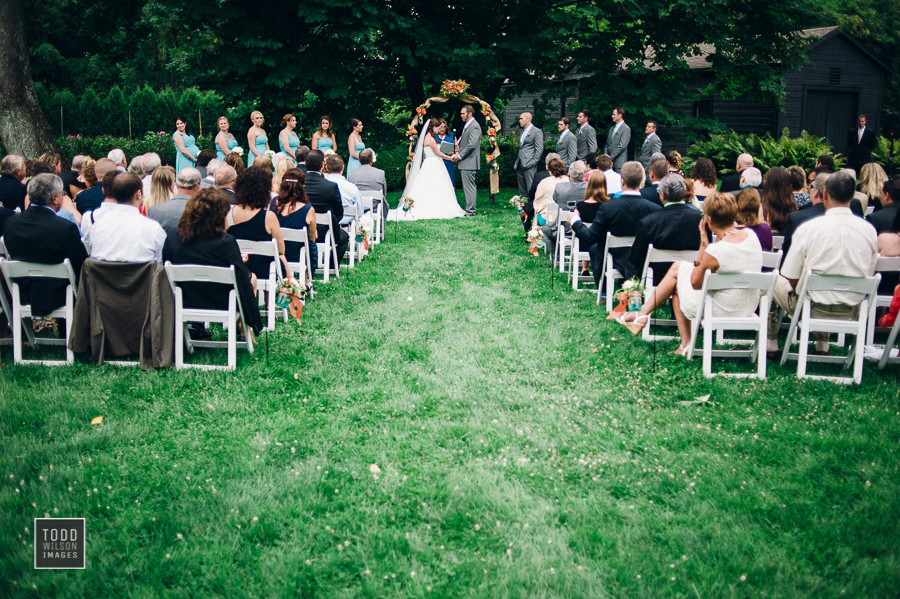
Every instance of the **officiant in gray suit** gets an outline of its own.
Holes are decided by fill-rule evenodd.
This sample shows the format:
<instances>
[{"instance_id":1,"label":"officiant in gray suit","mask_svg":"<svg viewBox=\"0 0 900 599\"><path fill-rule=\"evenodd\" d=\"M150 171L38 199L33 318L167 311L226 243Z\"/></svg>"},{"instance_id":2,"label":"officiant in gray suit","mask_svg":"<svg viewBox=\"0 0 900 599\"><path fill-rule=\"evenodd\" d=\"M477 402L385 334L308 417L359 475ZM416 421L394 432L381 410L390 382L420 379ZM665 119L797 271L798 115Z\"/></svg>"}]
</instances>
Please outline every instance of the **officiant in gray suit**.
<instances>
[{"instance_id":1,"label":"officiant in gray suit","mask_svg":"<svg viewBox=\"0 0 900 599\"><path fill-rule=\"evenodd\" d=\"M532 124L532 112L523 112L519 118L519 123L523 131L520 137L520 147L514 167L517 175L518 190L520 195L527 195L531 186L536 171L536 167L542 155L544 143L543 132Z\"/></svg>"},{"instance_id":2,"label":"officiant in gray suit","mask_svg":"<svg viewBox=\"0 0 900 599\"><path fill-rule=\"evenodd\" d=\"M589 124L591 113L587 110L583 110L578 113L576 120L579 126L576 133L577 141L577 158L584 161L588 154L597 151L597 138L595 128Z\"/></svg>"},{"instance_id":3,"label":"officiant in gray suit","mask_svg":"<svg viewBox=\"0 0 900 599\"><path fill-rule=\"evenodd\" d=\"M475 176L480 166L480 145L482 134L481 128L474 116L474 109L469 105L464 105L461 110L461 118L465 124L461 133L457 151L453 159L460 171L466 206L465 207L466 217L475 217L477 188L475 182Z\"/></svg>"},{"instance_id":4,"label":"officiant in gray suit","mask_svg":"<svg viewBox=\"0 0 900 599\"><path fill-rule=\"evenodd\" d=\"M562 117L558 122L559 137L557 141L556 150L567 169L577 159L577 149L576 136L569 130L570 119L567 117Z\"/></svg>"},{"instance_id":5,"label":"officiant in gray suit","mask_svg":"<svg viewBox=\"0 0 900 599\"><path fill-rule=\"evenodd\" d=\"M631 139L631 129L624 121L624 109L617 107L613 109L612 118L614 125L610 128L605 147L605 153L610 156L613 162L613 168L618 173L627 160L627 149Z\"/></svg>"}]
</instances>

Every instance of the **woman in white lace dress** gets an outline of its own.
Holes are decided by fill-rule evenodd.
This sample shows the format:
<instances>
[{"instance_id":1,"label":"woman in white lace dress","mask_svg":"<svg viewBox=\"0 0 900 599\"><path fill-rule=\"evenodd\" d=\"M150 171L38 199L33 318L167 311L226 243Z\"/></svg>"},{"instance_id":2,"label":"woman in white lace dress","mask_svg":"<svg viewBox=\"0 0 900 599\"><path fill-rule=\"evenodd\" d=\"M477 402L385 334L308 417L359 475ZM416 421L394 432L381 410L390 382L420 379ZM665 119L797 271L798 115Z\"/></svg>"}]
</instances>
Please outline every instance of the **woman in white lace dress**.
<instances>
[{"instance_id":1,"label":"woman in white lace dress","mask_svg":"<svg viewBox=\"0 0 900 599\"><path fill-rule=\"evenodd\" d=\"M450 155L442 153L433 133L439 125L439 119L430 119L426 125L418 144L407 184L402 197L409 197L415 201L410 212L404 212L400 207L392 213L393 220L451 219L465 216L465 211L459 206L454 188L443 160L450 159Z\"/></svg>"}]
</instances>

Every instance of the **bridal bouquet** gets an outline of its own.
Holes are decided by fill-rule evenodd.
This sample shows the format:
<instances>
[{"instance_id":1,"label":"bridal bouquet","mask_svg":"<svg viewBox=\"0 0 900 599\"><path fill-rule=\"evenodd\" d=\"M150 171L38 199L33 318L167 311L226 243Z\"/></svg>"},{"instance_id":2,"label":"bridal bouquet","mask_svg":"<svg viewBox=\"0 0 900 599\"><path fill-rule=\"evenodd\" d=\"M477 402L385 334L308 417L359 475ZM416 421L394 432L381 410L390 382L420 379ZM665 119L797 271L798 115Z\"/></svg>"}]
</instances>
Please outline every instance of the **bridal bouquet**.
<instances>
[{"instance_id":1,"label":"bridal bouquet","mask_svg":"<svg viewBox=\"0 0 900 599\"><path fill-rule=\"evenodd\" d=\"M274 162L275 152L272 150L267 150L263 155L271 161Z\"/></svg>"},{"instance_id":2,"label":"bridal bouquet","mask_svg":"<svg viewBox=\"0 0 900 599\"><path fill-rule=\"evenodd\" d=\"M527 240L529 241L530 245L528 252L535 256L539 255L539 250L544 247L543 234L540 226L536 226L529 231L527 235Z\"/></svg>"},{"instance_id":3,"label":"bridal bouquet","mask_svg":"<svg viewBox=\"0 0 900 599\"><path fill-rule=\"evenodd\" d=\"M282 281L282 286L276 299L276 306L287 309L299 325L305 299L306 287L294 279L289 278Z\"/></svg>"},{"instance_id":4,"label":"bridal bouquet","mask_svg":"<svg viewBox=\"0 0 900 599\"><path fill-rule=\"evenodd\" d=\"M323 153L326 157L332 155L336 154L336 153L333 149L329 148L330 149L326 149Z\"/></svg>"},{"instance_id":5,"label":"bridal bouquet","mask_svg":"<svg viewBox=\"0 0 900 599\"><path fill-rule=\"evenodd\" d=\"M230 153L236 154L238 156L243 156L244 152L243 148L239 146L237 146L232 149Z\"/></svg>"},{"instance_id":6,"label":"bridal bouquet","mask_svg":"<svg viewBox=\"0 0 900 599\"><path fill-rule=\"evenodd\" d=\"M461 80L445 80L441 86L441 93L445 95L456 96L463 95L469 87L469 84Z\"/></svg>"}]
</instances>

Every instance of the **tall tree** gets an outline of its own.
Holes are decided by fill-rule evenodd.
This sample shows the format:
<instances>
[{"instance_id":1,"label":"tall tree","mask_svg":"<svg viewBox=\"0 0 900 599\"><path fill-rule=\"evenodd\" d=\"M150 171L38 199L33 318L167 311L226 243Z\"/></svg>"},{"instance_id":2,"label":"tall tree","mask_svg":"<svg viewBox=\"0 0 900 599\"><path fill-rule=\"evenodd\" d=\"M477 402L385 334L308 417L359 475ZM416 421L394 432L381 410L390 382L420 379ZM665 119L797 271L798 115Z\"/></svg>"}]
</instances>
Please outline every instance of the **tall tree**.
<instances>
[{"instance_id":1,"label":"tall tree","mask_svg":"<svg viewBox=\"0 0 900 599\"><path fill-rule=\"evenodd\" d=\"M38 104L37 97L31 73L25 35L23 14L24 0L3 0L0 4L0 140L7 152L34 158L47 151L58 152L58 147Z\"/></svg>"}]
</instances>

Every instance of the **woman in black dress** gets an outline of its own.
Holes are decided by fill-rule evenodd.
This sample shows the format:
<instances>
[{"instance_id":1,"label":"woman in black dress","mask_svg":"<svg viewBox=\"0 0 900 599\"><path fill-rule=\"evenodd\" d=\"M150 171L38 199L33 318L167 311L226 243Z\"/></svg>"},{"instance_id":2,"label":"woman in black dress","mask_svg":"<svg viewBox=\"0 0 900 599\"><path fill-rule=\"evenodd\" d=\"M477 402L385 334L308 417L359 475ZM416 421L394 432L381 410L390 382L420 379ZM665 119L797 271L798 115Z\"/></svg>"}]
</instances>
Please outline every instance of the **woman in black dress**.
<instances>
[{"instance_id":1,"label":"woman in black dress","mask_svg":"<svg viewBox=\"0 0 900 599\"><path fill-rule=\"evenodd\" d=\"M306 195L305 188L305 174L298 168L291 168L284 173L275 203L274 210L281 227L291 229L306 229L310 245L309 252L312 269L314 275L317 262L316 229L316 221L315 212ZM285 258L289 263L298 262L303 243L285 241Z\"/></svg>"},{"instance_id":2,"label":"woman in black dress","mask_svg":"<svg viewBox=\"0 0 900 599\"><path fill-rule=\"evenodd\" d=\"M246 323L257 335L263 326L255 293L255 277L247 270L235 238L227 233L225 220L231 203L225 194L214 188L207 188L200 191L187 202L175 233L168 236L163 248L163 260L176 264L192 264L222 267L234 266L240 301ZM185 307L222 310L227 308L230 289L228 285L181 283Z\"/></svg>"},{"instance_id":3,"label":"woman in black dress","mask_svg":"<svg viewBox=\"0 0 900 599\"><path fill-rule=\"evenodd\" d=\"M272 177L271 171L254 165L237 178L235 185L235 205L227 217L228 231L234 238L252 241L267 241L276 240L279 254L282 260L282 274L286 274L286 263L284 259L285 246L276 214L267 209L271 200ZM272 259L265 256L250 255L247 264L248 269L259 279L267 279Z\"/></svg>"}]
</instances>

